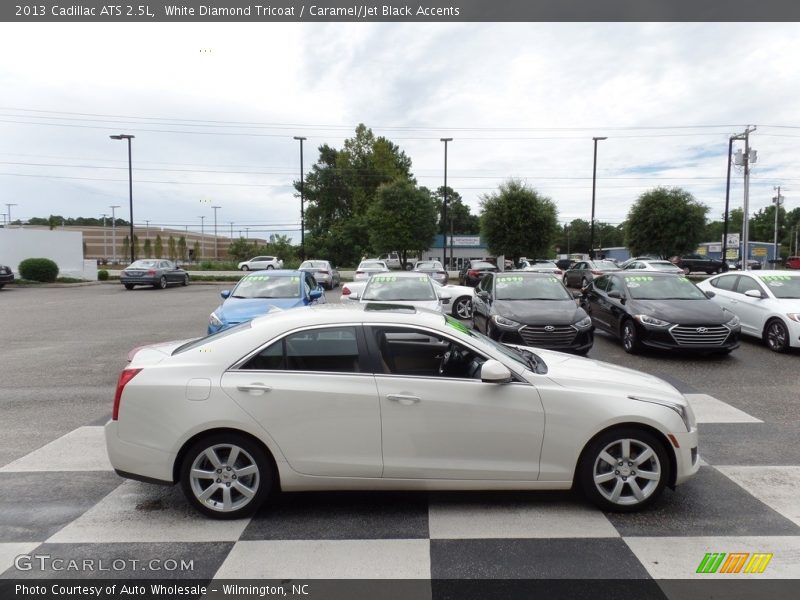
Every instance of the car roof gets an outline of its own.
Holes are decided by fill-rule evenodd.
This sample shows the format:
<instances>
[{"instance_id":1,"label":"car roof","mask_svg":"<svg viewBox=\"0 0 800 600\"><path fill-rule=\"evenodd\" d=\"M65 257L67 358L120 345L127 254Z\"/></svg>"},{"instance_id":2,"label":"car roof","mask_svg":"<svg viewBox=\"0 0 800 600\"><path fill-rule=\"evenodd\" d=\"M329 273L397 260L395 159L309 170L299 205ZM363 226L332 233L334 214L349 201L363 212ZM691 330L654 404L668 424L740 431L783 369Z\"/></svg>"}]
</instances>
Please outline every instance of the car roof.
<instances>
[{"instance_id":1,"label":"car roof","mask_svg":"<svg viewBox=\"0 0 800 600\"><path fill-rule=\"evenodd\" d=\"M421 278L419 274L412 271L399 271L391 273L390 277L397 278L411 278L416 279ZM373 276L383 277L387 277L385 275L377 274Z\"/></svg>"},{"instance_id":2,"label":"car roof","mask_svg":"<svg viewBox=\"0 0 800 600\"><path fill-rule=\"evenodd\" d=\"M732 271L720 274L721 275L726 275L749 274L755 276L799 276L800 272L796 271L778 270L749 270L745 271L737 270Z\"/></svg>"},{"instance_id":3,"label":"car roof","mask_svg":"<svg viewBox=\"0 0 800 600\"><path fill-rule=\"evenodd\" d=\"M260 316L252 320L251 327L255 329L270 328L280 318L281 329L288 330L294 327L302 327L318 325L331 325L353 323L395 323L401 325L418 325L440 327L446 322L442 312L405 305L391 305L391 303L352 303L344 304L332 303L307 306Z\"/></svg>"},{"instance_id":4,"label":"car roof","mask_svg":"<svg viewBox=\"0 0 800 600\"><path fill-rule=\"evenodd\" d=\"M305 275L305 272L300 270L278 269L271 269L264 271L254 271L243 276L241 279L253 277L263 277L266 275L270 277L277 276L281 277L288 276L292 276L301 277Z\"/></svg>"}]
</instances>

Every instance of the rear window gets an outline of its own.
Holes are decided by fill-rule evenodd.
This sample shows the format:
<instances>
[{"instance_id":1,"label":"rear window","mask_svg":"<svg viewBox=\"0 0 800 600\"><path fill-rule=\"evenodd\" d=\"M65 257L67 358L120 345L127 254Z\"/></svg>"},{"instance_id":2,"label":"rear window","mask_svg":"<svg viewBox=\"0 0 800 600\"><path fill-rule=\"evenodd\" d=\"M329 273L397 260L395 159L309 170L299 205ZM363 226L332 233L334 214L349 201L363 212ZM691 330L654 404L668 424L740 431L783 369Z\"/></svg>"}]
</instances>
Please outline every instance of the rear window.
<instances>
[{"instance_id":1,"label":"rear window","mask_svg":"<svg viewBox=\"0 0 800 600\"><path fill-rule=\"evenodd\" d=\"M496 266L488 262L480 261L475 261L471 263L470 267L474 269L487 269L496 270L497 268Z\"/></svg>"}]
</instances>

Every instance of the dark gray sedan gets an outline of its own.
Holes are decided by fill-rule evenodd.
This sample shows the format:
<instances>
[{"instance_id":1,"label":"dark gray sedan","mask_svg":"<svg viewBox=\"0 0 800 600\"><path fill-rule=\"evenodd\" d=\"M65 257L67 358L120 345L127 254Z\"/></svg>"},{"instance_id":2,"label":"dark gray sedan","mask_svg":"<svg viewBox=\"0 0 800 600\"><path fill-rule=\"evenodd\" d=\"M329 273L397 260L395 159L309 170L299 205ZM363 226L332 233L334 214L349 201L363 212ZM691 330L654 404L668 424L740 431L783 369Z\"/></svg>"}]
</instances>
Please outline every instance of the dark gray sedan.
<instances>
[{"instance_id":1,"label":"dark gray sedan","mask_svg":"<svg viewBox=\"0 0 800 600\"><path fill-rule=\"evenodd\" d=\"M128 291L139 285L151 286L157 289L164 289L171 284L179 284L185 286L189 284L189 277L188 273L171 261L160 259L142 259L134 262L121 272L120 281Z\"/></svg>"},{"instance_id":2,"label":"dark gray sedan","mask_svg":"<svg viewBox=\"0 0 800 600\"><path fill-rule=\"evenodd\" d=\"M564 272L563 283L567 286L583 288L593 281L594 278L601 276L608 272L620 270L616 263L610 260L587 260L577 262Z\"/></svg>"}]
</instances>

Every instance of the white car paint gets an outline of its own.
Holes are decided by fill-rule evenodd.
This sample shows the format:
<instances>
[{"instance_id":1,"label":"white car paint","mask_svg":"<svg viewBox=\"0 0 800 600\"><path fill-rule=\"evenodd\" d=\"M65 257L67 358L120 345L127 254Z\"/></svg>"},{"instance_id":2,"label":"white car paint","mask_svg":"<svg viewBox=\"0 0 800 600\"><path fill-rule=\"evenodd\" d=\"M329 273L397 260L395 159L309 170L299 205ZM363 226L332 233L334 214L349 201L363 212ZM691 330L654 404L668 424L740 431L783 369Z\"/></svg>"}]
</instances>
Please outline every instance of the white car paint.
<instances>
[{"instance_id":1,"label":"white car paint","mask_svg":"<svg viewBox=\"0 0 800 600\"><path fill-rule=\"evenodd\" d=\"M697 284L701 290L714 292L714 296L711 300L737 315L741 321L742 334L764 339L768 323L779 319L784 325L788 333L790 347L800 347L800 298L776 298L775 291L784 285L785 278L791 278L793 282L800 280L800 273L776 270L759 270L755 271L732 271L713 276ZM753 287L761 291L762 297L749 296L738 290L740 278L745 278L752 283L747 287ZM728 281L733 281L736 289L725 289L719 286Z\"/></svg>"},{"instance_id":2,"label":"white car paint","mask_svg":"<svg viewBox=\"0 0 800 600\"><path fill-rule=\"evenodd\" d=\"M444 285L432 279L434 286L441 301L441 309L443 313L450 314L454 317L464 319L470 318L464 314L458 314L458 305L460 300L465 299L469 299L471 312L471 304L474 297L475 289L471 287L452 284ZM340 297L340 302L345 303L357 302L361 295L366 285L366 281L360 281L344 284L342 287L342 294Z\"/></svg>"},{"instance_id":3,"label":"white car paint","mask_svg":"<svg viewBox=\"0 0 800 600\"><path fill-rule=\"evenodd\" d=\"M273 256L257 256L245 261L238 263L237 268L239 270L254 270L277 269L283 269L283 260Z\"/></svg>"},{"instance_id":4,"label":"white car paint","mask_svg":"<svg viewBox=\"0 0 800 600\"><path fill-rule=\"evenodd\" d=\"M281 490L382 489L568 489L572 486L581 453L596 435L614 435L613 426L647 428L676 466L672 477L677 485L699 470L698 433L691 409L682 394L664 381L635 371L561 353L535 350L547 366L547 373L537 373L503 347L432 311L376 311L361 305L326 304L268 315L196 342L188 349L175 353L179 343L152 346L135 354L127 370L140 369L122 389L116 417L105 426L110 463L124 476L175 483L182 451L220 428L264 447L273 460ZM241 367L265 348L282 348L270 344L286 336L329 335L325 329L348 326L354 333L368 324L372 327L400 326L423 339L440 340L469 352L495 374L506 371L513 380L504 384L473 378L404 375L373 371L363 350L359 369L352 372L246 369Z\"/></svg>"}]
</instances>

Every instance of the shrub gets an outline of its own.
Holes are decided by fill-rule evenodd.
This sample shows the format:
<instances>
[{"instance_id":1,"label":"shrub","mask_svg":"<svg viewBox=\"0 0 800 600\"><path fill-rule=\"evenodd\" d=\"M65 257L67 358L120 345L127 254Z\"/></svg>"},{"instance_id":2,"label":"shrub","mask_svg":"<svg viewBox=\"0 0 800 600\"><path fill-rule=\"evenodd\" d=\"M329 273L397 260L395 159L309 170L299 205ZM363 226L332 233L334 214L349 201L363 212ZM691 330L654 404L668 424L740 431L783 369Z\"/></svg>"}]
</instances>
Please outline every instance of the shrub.
<instances>
[{"instance_id":1,"label":"shrub","mask_svg":"<svg viewBox=\"0 0 800 600\"><path fill-rule=\"evenodd\" d=\"M52 260L45 258L30 258L22 261L19 265L19 272L21 277L28 280L49 283L55 282L59 271L57 264Z\"/></svg>"},{"instance_id":2,"label":"shrub","mask_svg":"<svg viewBox=\"0 0 800 600\"><path fill-rule=\"evenodd\" d=\"M107 270L103 269L102 269L98 271L98 280L101 281L107 281L109 278L109 274Z\"/></svg>"}]
</instances>

